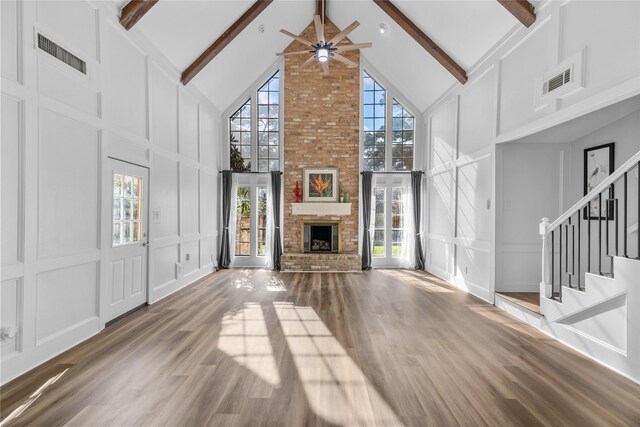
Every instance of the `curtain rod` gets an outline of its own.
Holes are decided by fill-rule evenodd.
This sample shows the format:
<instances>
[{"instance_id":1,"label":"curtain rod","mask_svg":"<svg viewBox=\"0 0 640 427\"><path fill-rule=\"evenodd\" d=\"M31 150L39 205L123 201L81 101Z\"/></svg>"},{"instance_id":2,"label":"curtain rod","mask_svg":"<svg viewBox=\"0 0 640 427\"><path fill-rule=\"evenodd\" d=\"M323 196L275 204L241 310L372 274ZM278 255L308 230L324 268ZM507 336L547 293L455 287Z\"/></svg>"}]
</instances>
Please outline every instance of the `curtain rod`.
<instances>
[{"instance_id":1,"label":"curtain rod","mask_svg":"<svg viewBox=\"0 0 640 427\"><path fill-rule=\"evenodd\" d=\"M424 172L419 170L417 171L394 171L396 172L390 171L370 171L374 174L410 174L413 172L419 172L422 174L424 174ZM361 171L360 173L361 175L366 171Z\"/></svg>"},{"instance_id":2,"label":"curtain rod","mask_svg":"<svg viewBox=\"0 0 640 427\"><path fill-rule=\"evenodd\" d=\"M230 171L234 174L271 174L271 172L264 172L250 171L244 172L234 171ZM284 173L281 171L276 171L281 175ZM222 170L218 172L221 173L225 172L226 171Z\"/></svg>"}]
</instances>

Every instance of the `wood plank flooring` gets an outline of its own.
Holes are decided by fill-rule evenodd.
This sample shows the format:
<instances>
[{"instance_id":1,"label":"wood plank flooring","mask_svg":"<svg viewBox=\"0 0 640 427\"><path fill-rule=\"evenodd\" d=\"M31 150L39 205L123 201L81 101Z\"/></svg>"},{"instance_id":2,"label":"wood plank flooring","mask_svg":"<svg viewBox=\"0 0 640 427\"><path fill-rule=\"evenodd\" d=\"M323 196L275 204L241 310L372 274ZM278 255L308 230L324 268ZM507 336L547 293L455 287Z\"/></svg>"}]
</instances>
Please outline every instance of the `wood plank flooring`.
<instances>
[{"instance_id":1,"label":"wood plank flooring","mask_svg":"<svg viewBox=\"0 0 640 427\"><path fill-rule=\"evenodd\" d=\"M152 306L144 308L110 326L96 336L0 389L3 425L36 426L175 426L236 425L337 426L402 425L413 426L640 426L640 386L603 367L500 310L419 271L376 270L359 274L295 274L246 269L218 272Z\"/></svg>"},{"instance_id":2,"label":"wood plank flooring","mask_svg":"<svg viewBox=\"0 0 640 427\"><path fill-rule=\"evenodd\" d=\"M540 314L540 293L522 292L497 292L497 294L503 297L536 313Z\"/></svg>"}]
</instances>

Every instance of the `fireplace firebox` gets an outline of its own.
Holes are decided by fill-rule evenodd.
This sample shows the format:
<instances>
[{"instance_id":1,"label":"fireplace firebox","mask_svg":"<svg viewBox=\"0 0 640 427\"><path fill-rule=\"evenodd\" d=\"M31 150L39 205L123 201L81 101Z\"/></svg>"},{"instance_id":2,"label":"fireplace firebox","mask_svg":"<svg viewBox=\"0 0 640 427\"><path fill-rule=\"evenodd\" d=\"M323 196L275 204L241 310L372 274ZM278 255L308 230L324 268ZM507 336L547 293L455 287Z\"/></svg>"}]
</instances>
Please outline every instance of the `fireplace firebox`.
<instances>
[{"instance_id":1,"label":"fireplace firebox","mask_svg":"<svg viewBox=\"0 0 640 427\"><path fill-rule=\"evenodd\" d=\"M335 222L310 222L308 223L303 223L303 231L302 235L303 239L302 244L302 251L305 253L340 253L340 234L339 223Z\"/></svg>"}]
</instances>

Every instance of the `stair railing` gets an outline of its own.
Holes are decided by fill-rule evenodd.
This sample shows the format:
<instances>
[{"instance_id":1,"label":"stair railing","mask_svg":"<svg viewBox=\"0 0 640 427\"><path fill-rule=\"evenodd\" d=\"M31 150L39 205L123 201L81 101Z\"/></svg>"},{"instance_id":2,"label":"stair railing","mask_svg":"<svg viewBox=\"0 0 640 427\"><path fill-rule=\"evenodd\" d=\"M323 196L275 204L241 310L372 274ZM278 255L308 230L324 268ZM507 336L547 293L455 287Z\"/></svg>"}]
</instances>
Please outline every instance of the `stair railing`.
<instances>
[{"instance_id":1,"label":"stair railing","mask_svg":"<svg viewBox=\"0 0 640 427\"><path fill-rule=\"evenodd\" d=\"M613 256L629 257L630 249L640 258L640 235L638 236L636 248L629 248L628 241L631 228L628 223L629 212L636 212L636 218L640 217L640 150L551 224L547 218L542 219L539 229L543 244L542 253L542 279L540 292L544 297L562 301L562 286L584 291L584 274L588 272L613 277ZM637 202L629 203L629 181L635 178L637 182ZM621 220L622 226L618 227Z\"/></svg>"}]
</instances>

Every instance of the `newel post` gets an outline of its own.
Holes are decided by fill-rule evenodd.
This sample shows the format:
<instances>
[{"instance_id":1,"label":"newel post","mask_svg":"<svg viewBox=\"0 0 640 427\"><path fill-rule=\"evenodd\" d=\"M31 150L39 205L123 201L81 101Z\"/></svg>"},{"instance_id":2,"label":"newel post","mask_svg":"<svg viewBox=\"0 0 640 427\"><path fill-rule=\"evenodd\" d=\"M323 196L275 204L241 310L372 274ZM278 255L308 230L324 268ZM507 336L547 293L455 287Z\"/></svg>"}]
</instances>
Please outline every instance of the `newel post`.
<instances>
[{"instance_id":1,"label":"newel post","mask_svg":"<svg viewBox=\"0 0 640 427\"><path fill-rule=\"evenodd\" d=\"M548 298L552 298L552 287L550 281L550 274L554 274L551 272L549 272L548 263L549 243L547 240L547 231L549 224L548 218L543 218L539 225L539 232L541 236L542 240L542 280L540 284L540 295ZM551 253L553 253L553 248L551 248Z\"/></svg>"}]
</instances>

